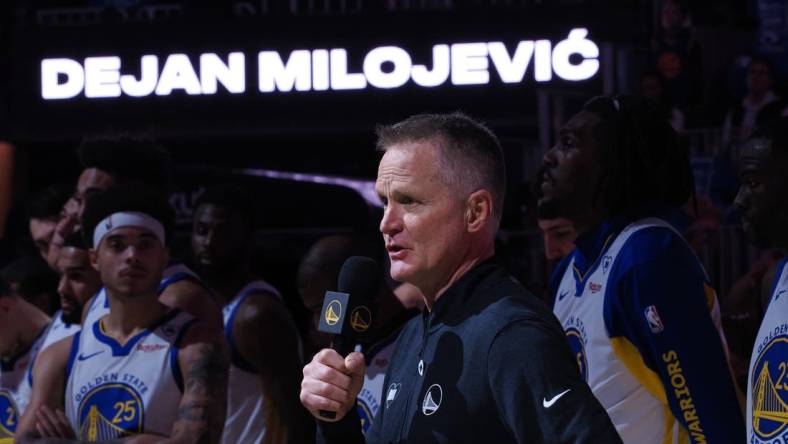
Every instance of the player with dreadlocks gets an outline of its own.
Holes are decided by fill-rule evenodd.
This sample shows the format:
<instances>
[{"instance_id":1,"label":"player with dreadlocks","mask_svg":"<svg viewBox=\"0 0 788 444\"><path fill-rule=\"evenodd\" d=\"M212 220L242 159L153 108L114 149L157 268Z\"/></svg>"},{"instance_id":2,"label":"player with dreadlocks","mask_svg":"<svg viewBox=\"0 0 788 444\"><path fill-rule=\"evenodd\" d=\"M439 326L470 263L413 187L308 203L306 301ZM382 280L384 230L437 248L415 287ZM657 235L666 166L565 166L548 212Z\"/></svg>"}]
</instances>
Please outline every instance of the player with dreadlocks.
<instances>
[{"instance_id":1,"label":"player with dreadlocks","mask_svg":"<svg viewBox=\"0 0 788 444\"><path fill-rule=\"evenodd\" d=\"M652 103L635 96L594 97L561 128L557 144L545 154L540 175L539 217L569 219L579 234L574 251L557 267L549 288L554 299L554 311L562 324L584 378L607 411L625 443L742 442L744 427L737 392L727 360L727 348L720 326L718 301L700 262L679 233L682 216L680 209L694 194L693 177L686 150L680 144L674 131Z\"/></svg>"}]
</instances>

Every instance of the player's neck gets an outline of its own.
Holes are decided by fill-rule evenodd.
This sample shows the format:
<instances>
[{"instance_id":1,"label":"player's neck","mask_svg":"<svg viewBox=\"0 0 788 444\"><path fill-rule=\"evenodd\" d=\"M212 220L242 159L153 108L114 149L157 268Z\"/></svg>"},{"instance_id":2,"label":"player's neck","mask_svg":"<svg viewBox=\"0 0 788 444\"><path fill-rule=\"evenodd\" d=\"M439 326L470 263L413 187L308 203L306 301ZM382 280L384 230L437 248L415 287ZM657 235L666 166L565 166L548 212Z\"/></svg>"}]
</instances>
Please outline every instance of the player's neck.
<instances>
[{"instance_id":1,"label":"player's neck","mask_svg":"<svg viewBox=\"0 0 788 444\"><path fill-rule=\"evenodd\" d=\"M130 297L114 297L108 290L108 295L110 299L110 311L108 315L102 319L103 327L106 334L121 342L140 331L146 329L152 325L171 309L158 301L154 293L152 297L147 297L141 296L129 298Z\"/></svg>"},{"instance_id":2,"label":"player's neck","mask_svg":"<svg viewBox=\"0 0 788 444\"><path fill-rule=\"evenodd\" d=\"M590 213L571 221L574 228L578 236L580 236L586 233L590 232L599 226L607 217L600 213Z\"/></svg>"}]
</instances>

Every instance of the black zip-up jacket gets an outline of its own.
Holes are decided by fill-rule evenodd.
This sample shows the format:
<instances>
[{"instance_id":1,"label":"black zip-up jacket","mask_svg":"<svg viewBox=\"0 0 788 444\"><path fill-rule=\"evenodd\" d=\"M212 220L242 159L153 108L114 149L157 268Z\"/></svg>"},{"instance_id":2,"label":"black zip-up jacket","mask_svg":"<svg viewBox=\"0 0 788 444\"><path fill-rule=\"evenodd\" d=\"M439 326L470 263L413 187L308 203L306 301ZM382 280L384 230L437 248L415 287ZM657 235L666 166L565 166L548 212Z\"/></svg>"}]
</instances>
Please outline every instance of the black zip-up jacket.
<instances>
[{"instance_id":1,"label":"black zip-up jacket","mask_svg":"<svg viewBox=\"0 0 788 444\"><path fill-rule=\"evenodd\" d=\"M606 413L581 377L560 325L548 308L491 259L465 274L437 300L432 309L413 319L402 330L384 382L383 402L365 440L354 408L338 423L319 422L318 441L330 443L569 443L621 443L620 438Z\"/></svg>"}]
</instances>

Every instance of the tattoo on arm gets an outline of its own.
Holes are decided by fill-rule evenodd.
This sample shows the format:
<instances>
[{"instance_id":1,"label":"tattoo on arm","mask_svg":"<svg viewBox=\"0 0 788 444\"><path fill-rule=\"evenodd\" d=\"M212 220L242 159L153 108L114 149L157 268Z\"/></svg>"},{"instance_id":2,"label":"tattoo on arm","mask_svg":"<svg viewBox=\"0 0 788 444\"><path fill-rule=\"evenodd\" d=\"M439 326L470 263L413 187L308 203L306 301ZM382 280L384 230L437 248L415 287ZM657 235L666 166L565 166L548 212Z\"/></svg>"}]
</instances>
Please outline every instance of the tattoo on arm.
<instances>
[{"instance_id":1,"label":"tattoo on arm","mask_svg":"<svg viewBox=\"0 0 788 444\"><path fill-rule=\"evenodd\" d=\"M219 442L225 419L228 372L227 360L220 347L212 344L200 344L197 352L197 356L186 375L185 388L181 404L178 411L178 418L173 431L174 436L182 435L186 437L191 437L188 442L209 443Z\"/></svg>"}]
</instances>

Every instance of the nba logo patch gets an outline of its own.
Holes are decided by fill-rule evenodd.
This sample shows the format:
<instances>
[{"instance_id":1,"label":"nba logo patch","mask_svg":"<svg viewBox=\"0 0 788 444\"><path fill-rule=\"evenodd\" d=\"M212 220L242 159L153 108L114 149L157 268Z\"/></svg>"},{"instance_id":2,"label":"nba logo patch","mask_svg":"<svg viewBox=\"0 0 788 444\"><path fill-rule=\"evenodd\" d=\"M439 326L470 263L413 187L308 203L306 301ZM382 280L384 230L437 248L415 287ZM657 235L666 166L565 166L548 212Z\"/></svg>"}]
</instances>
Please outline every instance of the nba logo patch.
<instances>
[{"instance_id":1,"label":"nba logo patch","mask_svg":"<svg viewBox=\"0 0 788 444\"><path fill-rule=\"evenodd\" d=\"M659 315L655 306L651 305L646 308L644 314L650 329L654 334L664 331L664 326Z\"/></svg>"},{"instance_id":2,"label":"nba logo patch","mask_svg":"<svg viewBox=\"0 0 788 444\"><path fill-rule=\"evenodd\" d=\"M612 263L612 257L608 255L603 258L603 273L605 273L606 274L609 270Z\"/></svg>"}]
</instances>

